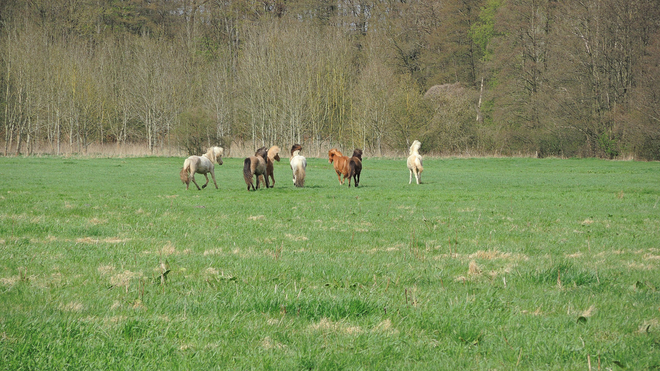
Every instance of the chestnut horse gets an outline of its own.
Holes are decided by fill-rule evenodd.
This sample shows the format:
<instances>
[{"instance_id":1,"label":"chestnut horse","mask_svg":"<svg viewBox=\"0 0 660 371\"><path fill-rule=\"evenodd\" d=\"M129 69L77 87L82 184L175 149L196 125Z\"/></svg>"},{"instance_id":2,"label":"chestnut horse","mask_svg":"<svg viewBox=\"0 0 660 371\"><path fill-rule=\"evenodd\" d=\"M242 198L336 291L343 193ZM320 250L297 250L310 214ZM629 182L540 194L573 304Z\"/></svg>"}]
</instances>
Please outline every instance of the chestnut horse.
<instances>
[{"instance_id":1,"label":"chestnut horse","mask_svg":"<svg viewBox=\"0 0 660 371\"><path fill-rule=\"evenodd\" d=\"M244 167L243 172L248 191L257 189L260 183L259 176L265 176L265 182L268 189L268 177L266 176L266 172L267 154L268 152L266 147L262 147L257 150L254 156L247 157L244 161ZM253 181L253 175L257 175L257 183L255 188Z\"/></svg>"},{"instance_id":2,"label":"chestnut horse","mask_svg":"<svg viewBox=\"0 0 660 371\"><path fill-rule=\"evenodd\" d=\"M362 168L362 150L358 149L355 149L353 154L349 161L349 172L348 177L349 181L348 186L351 187L351 177L353 177L355 186L357 188L360 180L360 176Z\"/></svg>"},{"instance_id":3,"label":"chestnut horse","mask_svg":"<svg viewBox=\"0 0 660 371\"><path fill-rule=\"evenodd\" d=\"M202 156L190 156L184 161L184 165L180 173L181 181L186 184L186 189L189 189L190 179L197 187L200 190L208 185L209 181L207 173L210 173L216 188L218 188L214 173L214 161L221 165L223 164L222 158L223 152L223 148L219 147L212 147L208 149L207 153ZM206 179L206 183L200 188L194 177L195 173L199 173L204 175Z\"/></svg>"},{"instance_id":4,"label":"chestnut horse","mask_svg":"<svg viewBox=\"0 0 660 371\"><path fill-rule=\"evenodd\" d=\"M337 174L340 185L343 185L346 178L349 177L349 157L343 155L340 151L333 147L328 153L329 159L329 163L332 163ZM340 178L343 174L343 180Z\"/></svg>"},{"instance_id":5,"label":"chestnut horse","mask_svg":"<svg viewBox=\"0 0 660 371\"><path fill-rule=\"evenodd\" d=\"M409 151L409 156L407 159L407 166L410 173L409 182L411 185L413 173L415 176L417 184L421 184L421 174L423 170L423 164L422 166L423 159L421 155L419 155L419 149L421 146L421 142L415 140L412 144Z\"/></svg>"},{"instance_id":6,"label":"chestnut horse","mask_svg":"<svg viewBox=\"0 0 660 371\"><path fill-rule=\"evenodd\" d=\"M280 162L280 158L279 153L281 148L277 146L273 146L267 151L266 177L270 177L271 181L270 188L273 188L275 183L274 174L274 160ZM264 182L264 176L260 176L260 180Z\"/></svg>"},{"instance_id":7,"label":"chestnut horse","mask_svg":"<svg viewBox=\"0 0 660 371\"><path fill-rule=\"evenodd\" d=\"M306 166L306 158L299 154L303 147L299 144L294 144L291 149L290 165L292 170L293 176L293 184L297 187L304 187L305 172Z\"/></svg>"}]
</instances>

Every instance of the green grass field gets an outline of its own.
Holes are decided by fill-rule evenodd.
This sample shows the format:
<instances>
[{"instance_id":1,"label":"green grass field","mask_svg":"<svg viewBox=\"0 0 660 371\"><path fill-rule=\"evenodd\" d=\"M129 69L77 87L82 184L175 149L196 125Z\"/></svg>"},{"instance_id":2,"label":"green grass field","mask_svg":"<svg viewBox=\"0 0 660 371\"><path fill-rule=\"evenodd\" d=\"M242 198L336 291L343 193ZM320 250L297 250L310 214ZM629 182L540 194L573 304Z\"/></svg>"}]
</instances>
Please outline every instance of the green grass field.
<instances>
[{"instance_id":1,"label":"green grass field","mask_svg":"<svg viewBox=\"0 0 660 371\"><path fill-rule=\"evenodd\" d=\"M111 369L150 370L265 369L473 369L640 370L660 367L660 163L510 158L466 159L425 159L424 185L409 185L405 160L365 159L360 188L340 187L327 159L308 159L306 188L293 188L287 158L275 165L276 188L248 193L242 177L242 159L229 158L215 169L220 189L186 190L177 177L183 158L78 159L45 157L41 158L0 158L0 370Z\"/></svg>"}]
</instances>

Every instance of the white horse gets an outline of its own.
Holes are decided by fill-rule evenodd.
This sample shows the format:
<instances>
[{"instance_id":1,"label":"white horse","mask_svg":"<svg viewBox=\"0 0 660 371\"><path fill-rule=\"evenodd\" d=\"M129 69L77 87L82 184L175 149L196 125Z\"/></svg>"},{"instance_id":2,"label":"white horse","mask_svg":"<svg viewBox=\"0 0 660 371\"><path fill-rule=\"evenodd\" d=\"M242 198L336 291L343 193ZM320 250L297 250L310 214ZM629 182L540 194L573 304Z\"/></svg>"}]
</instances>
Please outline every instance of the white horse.
<instances>
[{"instance_id":1,"label":"white horse","mask_svg":"<svg viewBox=\"0 0 660 371\"><path fill-rule=\"evenodd\" d=\"M208 185L209 181L207 173L210 173L216 188L218 188L214 173L214 161L221 165L223 164L222 158L223 152L223 148L219 147L211 147L203 156L190 156L184 161L184 165L180 173L181 181L186 184L186 189L188 189L191 180L197 187L200 190ZM206 179L206 183L200 188L195 179L194 174L199 173L204 175Z\"/></svg>"},{"instance_id":2,"label":"white horse","mask_svg":"<svg viewBox=\"0 0 660 371\"><path fill-rule=\"evenodd\" d=\"M297 187L304 187L304 183L306 166L306 158L299 154L302 149L301 144L294 144L291 150L290 165L292 170L293 176L293 184Z\"/></svg>"},{"instance_id":3,"label":"white horse","mask_svg":"<svg viewBox=\"0 0 660 371\"><path fill-rule=\"evenodd\" d=\"M416 179L417 184L420 184L421 180L421 174L423 171L423 166L422 164L423 160L422 156L418 152L421 146L421 142L415 140L412 144L409 151L409 156L407 159L407 166L410 173L409 182L410 185L412 181L413 172Z\"/></svg>"}]
</instances>

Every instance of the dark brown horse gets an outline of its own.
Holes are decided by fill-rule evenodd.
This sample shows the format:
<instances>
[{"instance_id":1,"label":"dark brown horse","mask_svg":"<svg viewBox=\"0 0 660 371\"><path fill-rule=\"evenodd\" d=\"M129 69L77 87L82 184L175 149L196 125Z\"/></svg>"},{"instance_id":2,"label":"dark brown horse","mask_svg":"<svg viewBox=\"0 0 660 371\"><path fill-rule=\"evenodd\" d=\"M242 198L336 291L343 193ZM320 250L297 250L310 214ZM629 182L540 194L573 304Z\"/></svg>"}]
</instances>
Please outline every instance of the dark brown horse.
<instances>
[{"instance_id":1,"label":"dark brown horse","mask_svg":"<svg viewBox=\"0 0 660 371\"><path fill-rule=\"evenodd\" d=\"M329 159L329 163L332 163L337 174L340 186L344 184L345 179L349 177L349 158L343 155L340 151L333 147L328 153ZM341 178L343 174L343 180Z\"/></svg>"},{"instance_id":2,"label":"dark brown horse","mask_svg":"<svg viewBox=\"0 0 660 371\"><path fill-rule=\"evenodd\" d=\"M358 187L360 179L360 176L362 168L362 150L358 149L355 149L353 155L349 161L349 172L348 177L349 181L348 185L350 188L351 182L351 176L354 180L355 187Z\"/></svg>"},{"instance_id":3,"label":"dark brown horse","mask_svg":"<svg viewBox=\"0 0 660 371\"><path fill-rule=\"evenodd\" d=\"M259 176L265 176L266 174L267 155L268 151L266 147L262 147L257 150L254 156L247 157L244 161L244 168L243 170L245 182L246 182L248 191L257 189L260 183ZM253 175L257 176L256 188L253 182ZM269 186L268 177L265 177L265 182L267 187Z\"/></svg>"}]
</instances>

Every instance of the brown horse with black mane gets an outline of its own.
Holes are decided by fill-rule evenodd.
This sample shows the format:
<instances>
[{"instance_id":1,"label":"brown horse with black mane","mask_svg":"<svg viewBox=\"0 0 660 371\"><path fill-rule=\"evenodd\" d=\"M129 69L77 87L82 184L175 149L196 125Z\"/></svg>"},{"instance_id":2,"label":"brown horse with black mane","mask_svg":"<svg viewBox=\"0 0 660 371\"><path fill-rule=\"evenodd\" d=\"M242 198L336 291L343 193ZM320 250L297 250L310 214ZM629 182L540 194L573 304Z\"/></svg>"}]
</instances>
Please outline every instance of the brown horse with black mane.
<instances>
[{"instance_id":1,"label":"brown horse with black mane","mask_svg":"<svg viewBox=\"0 0 660 371\"><path fill-rule=\"evenodd\" d=\"M353 177L355 186L357 188L360 180L360 176L362 168L362 150L358 149L355 149L353 155L349 161L349 172L348 177L349 181L348 186L351 187L351 177Z\"/></svg>"},{"instance_id":2,"label":"brown horse with black mane","mask_svg":"<svg viewBox=\"0 0 660 371\"><path fill-rule=\"evenodd\" d=\"M343 185L345 180L349 175L349 157L345 156L337 149L333 147L328 153L329 159L329 163L332 163L337 174L340 185ZM343 180L340 178L343 174Z\"/></svg>"},{"instance_id":3,"label":"brown horse with black mane","mask_svg":"<svg viewBox=\"0 0 660 371\"><path fill-rule=\"evenodd\" d=\"M268 149L266 162L266 177L270 177L271 181L270 188L273 188L275 183L274 174L274 161L280 162L281 159L279 155L280 147L276 146L273 146ZM264 182L264 176L260 176L260 180Z\"/></svg>"},{"instance_id":4,"label":"brown horse with black mane","mask_svg":"<svg viewBox=\"0 0 660 371\"><path fill-rule=\"evenodd\" d=\"M244 161L244 168L243 170L245 182L246 182L248 191L252 190L256 190L259 186L260 182L259 177L263 175L265 178L266 187L269 187L268 178L266 175L267 159L268 151L266 147L262 147L257 150L254 156L247 157ZM256 188L253 182L253 175L257 176Z\"/></svg>"}]
</instances>

